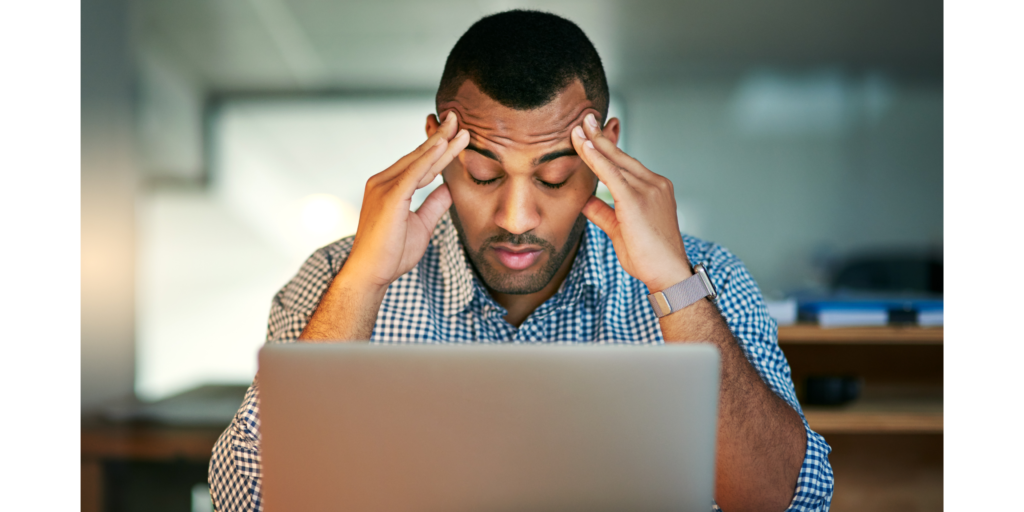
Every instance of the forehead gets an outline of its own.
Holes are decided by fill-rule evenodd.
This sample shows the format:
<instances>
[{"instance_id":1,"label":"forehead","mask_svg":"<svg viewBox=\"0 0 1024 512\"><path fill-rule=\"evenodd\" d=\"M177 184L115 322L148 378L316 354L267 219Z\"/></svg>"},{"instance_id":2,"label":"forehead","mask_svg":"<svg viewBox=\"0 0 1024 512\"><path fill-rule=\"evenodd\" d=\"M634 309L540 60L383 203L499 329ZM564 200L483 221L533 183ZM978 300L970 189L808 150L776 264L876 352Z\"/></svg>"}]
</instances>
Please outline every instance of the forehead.
<instances>
[{"instance_id":1,"label":"forehead","mask_svg":"<svg viewBox=\"0 0 1024 512\"><path fill-rule=\"evenodd\" d=\"M453 99L438 105L438 114L442 120L450 109L456 112L461 127L469 131L474 140L510 149L524 149L524 145L540 148L558 145L563 141L568 140L571 129L580 123L588 112L598 113L587 96L580 81L574 81L547 104L532 110L517 110L502 105L485 94L470 80L465 80Z\"/></svg>"}]
</instances>

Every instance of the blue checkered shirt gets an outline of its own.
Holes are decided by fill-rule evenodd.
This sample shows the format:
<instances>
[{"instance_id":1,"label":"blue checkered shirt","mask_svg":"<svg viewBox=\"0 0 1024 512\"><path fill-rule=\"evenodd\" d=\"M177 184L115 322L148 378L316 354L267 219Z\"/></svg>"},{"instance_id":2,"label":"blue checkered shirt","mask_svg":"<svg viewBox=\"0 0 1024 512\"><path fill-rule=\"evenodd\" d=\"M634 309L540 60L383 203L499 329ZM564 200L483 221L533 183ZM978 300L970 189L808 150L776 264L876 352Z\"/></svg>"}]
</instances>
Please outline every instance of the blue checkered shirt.
<instances>
[{"instance_id":1,"label":"blue checkered shirt","mask_svg":"<svg viewBox=\"0 0 1024 512\"><path fill-rule=\"evenodd\" d=\"M433 232L431 242L417 266L390 285L381 304L372 335L372 342L406 341L480 343L541 343L557 341L664 344L659 321L648 302L646 285L628 275L620 265L608 235L588 221L580 249L560 290L535 310L517 329L504 320L507 311L492 298L472 271L450 218L446 213ZM777 325L769 315L758 287L740 260L722 247L685 235L684 247L691 263L703 263L719 292L718 305L750 362L771 389L804 416L795 396L789 365L777 342ZM215 445L209 468L210 489L217 511L262 511L259 398L258 381L253 381L236 416ZM288 343L297 340L316 308L321 297L346 260L354 239L349 237L317 250L273 300L268 325L267 343ZM831 447L804 422L807 434L806 452L790 511L823 511L829 508L833 487L833 474L827 457Z\"/></svg>"}]
</instances>

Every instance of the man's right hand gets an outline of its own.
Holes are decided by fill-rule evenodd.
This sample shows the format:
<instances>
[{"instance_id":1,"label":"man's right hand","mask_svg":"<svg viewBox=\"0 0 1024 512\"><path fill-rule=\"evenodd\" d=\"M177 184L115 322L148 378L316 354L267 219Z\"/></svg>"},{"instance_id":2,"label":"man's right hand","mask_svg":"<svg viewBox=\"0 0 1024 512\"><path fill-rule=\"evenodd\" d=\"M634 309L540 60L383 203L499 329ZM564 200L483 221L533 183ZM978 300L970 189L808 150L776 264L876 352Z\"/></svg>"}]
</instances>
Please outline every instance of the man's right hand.
<instances>
[{"instance_id":1,"label":"man's right hand","mask_svg":"<svg viewBox=\"0 0 1024 512\"><path fill-rule=\"evenodd\" d=\"M455 114L450 112L441 127L419 147L384 171L370 178L366 184L357 231L352 249L343 271L364 282L365 286L385 289L396 279L412 269L423 256L435 225L451 203L451 197L446 185L441 185L431 193L416 212L409 211L413 193L431 182L469 143L469 134L463 129L456 134L458 123Z\"/></svg>"},{"instance_id":2,"label":"man's right hand","mask_svg":"<svg viewBox=\"0 0 1024 512\"><path fill-rule=\"evenodd\" d=\"M382 172L370 178L366 184L357 231L350 254L341 271L324 294L318 307L302 334L299 340L369 340L378 307L389 284L416 266L424 254L434 228L441 217L451 204L451 196L446 185L442 184L430 194L416 212L410 211L413 192L429 184L469 143L469 133L459 129L456 114L449 112L439 129L419 147Z\"/></svg>"}]
</instances>

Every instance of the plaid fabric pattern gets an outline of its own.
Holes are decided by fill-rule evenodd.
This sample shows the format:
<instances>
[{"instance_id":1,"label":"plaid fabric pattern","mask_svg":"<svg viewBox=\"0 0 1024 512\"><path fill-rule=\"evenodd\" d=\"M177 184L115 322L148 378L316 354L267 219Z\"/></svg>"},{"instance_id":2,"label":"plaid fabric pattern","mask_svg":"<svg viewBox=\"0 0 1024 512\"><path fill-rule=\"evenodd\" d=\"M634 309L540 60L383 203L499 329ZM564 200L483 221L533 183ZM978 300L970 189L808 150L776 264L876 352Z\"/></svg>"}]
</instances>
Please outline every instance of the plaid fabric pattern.
<instances>
[{"instance_id":1,"label":"plaid fabric pattern","mask_svg":"<svg viewBox=\"0 0 1024 512\"><path fill-rule=\"evenodd\" d=\"M557 293L534 311L518 329L503 320L507 311L493 300L473 272L447 213L437 225L425 255L415 268L392 283L381 304L371 342L541 343L560 342L664 344L659 322L646 297L646 286L626 273L619 264L609 237L595 225L588 222L581 247L569 274ZM777 342L777 323L769 316L758 287L740 260L720 246L684 235L685 250L692 264L703 263L719 292L718 305L748 359L768 386L803 416L791 378L789 365ZM221 511L261 511L259 388L258 378L250 387L235 418L216 443L208 471L214 505ZM268 324L267 343L295 342L316 308L321 296L340 270L352 248L352 236L317 250L273 300ZM831 449L822 437L811 430L804 419L807 436L807 448L790 511L827 511L832 497L833 474L827 457Z\"/></svg>"}]
</instances>

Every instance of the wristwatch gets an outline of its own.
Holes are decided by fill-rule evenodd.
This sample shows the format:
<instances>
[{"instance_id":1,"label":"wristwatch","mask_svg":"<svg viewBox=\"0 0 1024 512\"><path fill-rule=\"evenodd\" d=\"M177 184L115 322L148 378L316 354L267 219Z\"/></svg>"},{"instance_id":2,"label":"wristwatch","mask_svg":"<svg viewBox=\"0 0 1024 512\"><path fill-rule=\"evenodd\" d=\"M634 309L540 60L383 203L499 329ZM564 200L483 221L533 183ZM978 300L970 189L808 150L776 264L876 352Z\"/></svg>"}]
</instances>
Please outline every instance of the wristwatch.
<instances>
[{"instance_id":1,"label":"wristwatch","mask_svg":"<svg viewBox=\"0 0 1024 512\"><path fill-rule=\"evenodd\" d=\"M717 292L706 271L705 267L701 264L697 264L693 268L694 275L664 290L650 294L648 298L658 318L662 317L684 308L706 297L714 301L717 297Z\"/></svg>"}]
</instances>

